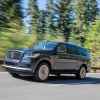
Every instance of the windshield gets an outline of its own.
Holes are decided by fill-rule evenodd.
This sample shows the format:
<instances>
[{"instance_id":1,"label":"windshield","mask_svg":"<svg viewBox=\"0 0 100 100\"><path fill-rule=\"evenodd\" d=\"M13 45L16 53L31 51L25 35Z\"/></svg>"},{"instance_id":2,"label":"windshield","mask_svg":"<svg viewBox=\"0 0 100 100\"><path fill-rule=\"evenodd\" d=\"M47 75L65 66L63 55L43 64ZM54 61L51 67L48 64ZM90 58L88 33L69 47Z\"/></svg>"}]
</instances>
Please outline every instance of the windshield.
<instances>
[{"instance_id":1,"label":"windshield","mask_svg":"<svg viewBox=\"0 0 100 100\"><path fill-rule=\"evenodd\" d=\"M52 50L56 47L57 43L53 42L52 42L42 41L44 42L40 42L33 46L33 49L38 50Z\"/></svg>"}]
</instances>

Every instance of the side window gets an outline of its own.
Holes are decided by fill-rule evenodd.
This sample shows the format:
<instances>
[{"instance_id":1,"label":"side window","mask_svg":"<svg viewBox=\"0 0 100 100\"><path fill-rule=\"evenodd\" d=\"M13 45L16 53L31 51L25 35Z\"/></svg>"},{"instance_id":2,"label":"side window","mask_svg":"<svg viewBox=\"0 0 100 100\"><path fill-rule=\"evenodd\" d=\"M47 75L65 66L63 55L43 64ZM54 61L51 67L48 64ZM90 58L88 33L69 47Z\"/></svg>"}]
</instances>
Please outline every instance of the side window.
<instances>
[{"instance_id":1,"label":"side window","mask_svg":"<svg viewBox=\"0 0 100 100\"><path fill-rule=\"evenodd\" d=\"M83 49L80 49L80 55L83 56L87 56L88 54L87 50Z\"/></svg>"},{"instance_id":2,"label":"side window","mask_svg":"<svg viewBox=\"0 0 100 100\"><path fill-rule=\"evenodd\" d=\"M72 45L68 46L67 44L67 53L70 54L74 55L87 56L88 55L88 51L83 48L82 48L75 46L70 46Z\"/></svg>"},{"instance_id":3,"label":"side window","mask_svg":"<svg viewBox=\"0 0 100 100\"><path fill-rule=\"evenodd\" d=\"M59 45L57 49L57 53L62 54L67 54L67 50L65 45L61 44L62 45Z\"/></svg>"},{"instance_id":4,"label":"side window","mask_svg":"<svg viewBox=\"0 0 100 100\"><path fill-rule=\"evenodd\" d=\"M79 55L79 52L77 48L75 47L67 47L67 52L68 54Z\"/></svg>"}]
</instances>

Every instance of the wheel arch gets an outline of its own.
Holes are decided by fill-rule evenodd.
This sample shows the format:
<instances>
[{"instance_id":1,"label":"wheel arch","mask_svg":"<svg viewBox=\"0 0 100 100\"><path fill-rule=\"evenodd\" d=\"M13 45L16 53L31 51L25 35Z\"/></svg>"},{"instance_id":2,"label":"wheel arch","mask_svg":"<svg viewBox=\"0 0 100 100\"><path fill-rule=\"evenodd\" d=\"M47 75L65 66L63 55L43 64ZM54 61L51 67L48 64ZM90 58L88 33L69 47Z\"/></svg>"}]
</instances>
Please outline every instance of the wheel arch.
<instances>
[{"instance_id":1,"label":"wheel arch","mask_svg":"<svg viewBox=\"0 0 100 100\"><path fill-rule=\"evenodd\" d=\"M39 60L34 67L34 73L38 67L41 63L46 63L50 66L49 67L51 73L52 66L51 61L50 63L49 59L41 59L43 60Z\"/></svg>"},{"instance_id":2,"label":"wheel arch","mask_svg":"<svg viewBox=\"0 0 100 100\"><path fill-rule=\"evenodd\" d=\"M86 64L83 64L79 67L82 68L80 67L85 67L85 68L88 73L87 66Z\"/></svg>"}]
</instances>

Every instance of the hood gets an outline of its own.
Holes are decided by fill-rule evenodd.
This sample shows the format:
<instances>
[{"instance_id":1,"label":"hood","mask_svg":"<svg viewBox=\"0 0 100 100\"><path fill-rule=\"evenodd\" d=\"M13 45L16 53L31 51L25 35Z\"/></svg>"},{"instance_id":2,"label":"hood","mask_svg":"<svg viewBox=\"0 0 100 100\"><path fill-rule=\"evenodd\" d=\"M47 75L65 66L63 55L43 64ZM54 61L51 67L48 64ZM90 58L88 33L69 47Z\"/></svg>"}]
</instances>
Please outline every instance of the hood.
<instances>
[{"instance_id":1,"label":"hood","mask_svg":"<svg viewBox=\"0 0 100 100\"><path fill-rule=\"evenodd\" d=\"M33 50L33 53L37 53L46 54L54 54L54 51L52 50Z\"/></svg>"},{"instance_id":2,"label":"hood","mask_svg":"<svg viewBox=\"0 0 100 100\"><path fill-rule=\"evenodd\" d=\"M16 51L19 50L17 51L27 52L31 52L33 50L30 48L21 48L17 49L11 49L8 51Z\"/></svg>"},{"instance_id":3,"label":"hood","mask_svg":"<svg viewBox=\"0 0 100 100\"><path fill-rule=\"evenodd\" d=\"M35 53L48 54L54 54L54 50L38 50L30 48L22 48L18 49L9 49L12 50L18 50L23 52L24 53L31 53L29 54Z\"/></svg>"}]
</instances>

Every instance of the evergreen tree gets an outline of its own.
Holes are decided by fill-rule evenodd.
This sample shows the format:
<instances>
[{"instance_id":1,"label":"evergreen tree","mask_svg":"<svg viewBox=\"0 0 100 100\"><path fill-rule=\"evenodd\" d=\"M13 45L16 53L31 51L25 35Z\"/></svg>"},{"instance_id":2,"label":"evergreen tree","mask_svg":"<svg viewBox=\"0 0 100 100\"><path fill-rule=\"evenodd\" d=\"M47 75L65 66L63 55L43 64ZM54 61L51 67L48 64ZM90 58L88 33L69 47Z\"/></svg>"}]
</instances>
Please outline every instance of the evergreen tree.
<instances>
[{"instance_id":1,"label":"evergreen tree","mask_svg":"<svg viewBox=\"0 0 100 100\"><path fill-rule=\"evenodd\" d=\"M9 25L13 30L14 28L14 31L18 32L19 31L20 32L22 28L23 24L22 17L23 19L23 16L21 4L21 0L12 0L12 4L11 2L12 5L9 11L8 10L9 17L10 15L10 20Z\"/></svg>"},{"instance_id":2,"label":"evergreen tree","mask_svg":"<svg viewBox=\"0 0 100 100\"><path fill-rule=\"evenodd\" d=\"M31 18L30 24L31 26L31 33L33 33L37 34L38 29L38 25L39 21L38 23L39 15L39 9L37 4L37 0L29 0L29 15Z\"/></svg>"},{"instance_id":3,"label":"evergreen tree","mask_svg":"<svg viewBox=\"0 0 100 100\"><path fill-rule=\"evenodd\" d=\"M92 60L91 58L92 62L91 60L91 66L94 67L100 67L100 20L96 20L93 24L88 32L86 39L85 46L86 48L90 49L92 56Z\"/></svg>"},{"instance_id":4,"label":"evergreen tree","mask_svg":"<svg viewBox=\"0 0 100 100\"><path fill-rule=\"evenodd\" d=\"M53 33L53 12L54 0L47 0L47 8L46 21L46 33L49 34Z\"/></svg>"},{"instance_id":5,"label":"evergreen tree","mask_svg":"<svg viewBox=\"0 0 100 100\"><path fill-rule=\"evenodd\" d=\"M67 42L70 36L71 32L71 22L72 24L71 15L71 9L72 11L71 6L71 1L73 0L60 0L59 3L56 4L55 12L56 11L57 12L58 20L58 28L63 35L66 42Z\"/></svg>"},{"instance_id":6,"label":"evergreen tree","mask_svg":"<svg viewBox=\"0 0 100 100\"><path fill-rule=\"evenodd\" d=\"M8 25L11 23L16 24L14 23L21 25L22 21L22 20L21 16L22 18L21 5L20 4L21 0L1 0L0 3L1 4L0 8L1 16L0 15L1 21L0 19L1 24L0 25L1 25L3 30L3 28L7 28L10 29L8 28L13 27L13 25ZM16 22L15 20L16 18Z\"/></svg>"},{"instance_id":7,"label":"evergreen tree","mask_svg":"<svg viewBox=\"0 0 100 100\"><path fill-rule=\"evenodd\" d=\"M0 45L1 43L0 50L0 57L3 57L5 53L5 51L9 48L17 48L22 47L28 45L28 41L29 43L28 39L29 39L24 33L23 35L22 26L22 22L23 24L22 20L23 12L22 14L21 0L0 0L0 13L1 11L0 15L1 13L0 18Z\"/></svg>"},{"instance_id":8,"label":"evergreen tree","mask_svg":"<svg viewBox=\"0 0 100 100\"><path fill-rule=\"evenodd\" d=\"M2 0L0 2L0 31L4 29L4 27L8 27L7 26L8 19L5 12L7 7L5 5L7 5L7 1L6 0L4 5L4 1Z\"/></svg>"},{"instance_id":9,"label":"evergreen tree","mask_svg":"<svg viewBox=\"0 0 100 100\"><path fill-rule=\"evenodd\" d=\"M38 27L38 40L42 40L46 38L45 37L47 30L47 25L46 27L47 23L46 24L47 11L45 10L40 10L39 20Z\"/></svg>"},{"instance_id":10,"label":"evergreen tree","mask_svg":"<svg viewBox=\"0 0 100 100\"><path fill-rule=\"evenodd\" d=\"M86 36L85 38L86 34L86 31L88 31L88 27L89 27L91 23L95 21L97 12L97 4L96 0L78 0L77 3L76 7L77 5L77 15L76 13L77 17L77 22L78 26L77 24L78 27L79 39L82 47L83 46L85 45Z\"/></svg>"},{"instance_id":11,"label":"evergreen tree","mask_svg":"<svg viewBox=\"0 0 100 100\"><path fill-rule=\"evenodd\" d=\"M85 10L84 14L85 18L85 24L88 25L92 22L94 22L96 20L96 16L98 12L97 4L97 0L85 0Z\"/></svg>"}]
</instances>

